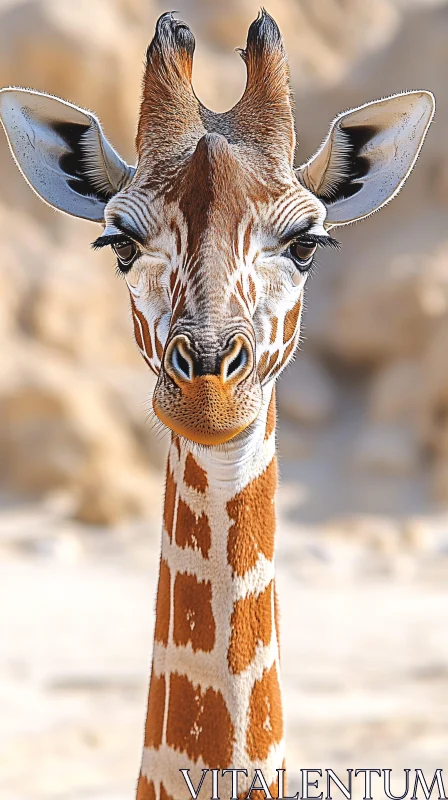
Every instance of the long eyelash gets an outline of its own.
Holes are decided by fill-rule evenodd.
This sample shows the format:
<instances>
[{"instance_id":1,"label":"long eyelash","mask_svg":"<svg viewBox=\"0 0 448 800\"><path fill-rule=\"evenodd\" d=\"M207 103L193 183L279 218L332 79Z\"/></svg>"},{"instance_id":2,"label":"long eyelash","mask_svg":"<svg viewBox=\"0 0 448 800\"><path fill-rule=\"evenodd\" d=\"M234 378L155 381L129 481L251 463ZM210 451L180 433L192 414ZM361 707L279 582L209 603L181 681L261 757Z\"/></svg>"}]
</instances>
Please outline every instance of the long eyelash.
<instances>
[{"instance_id":1,"label":"long eyelash","mask_svg":"<svg viewBox=\"0 0 448 800\"><path fill-rule=\"evenodd\" d=\"M97 238L91 245L94 250L101 249L101 248L115 244L119 244L121 242L125 242L129 240L125 235L117 234L112 234L108 235L104 235Z\"/></svg>"},{"instance_id":2,"label":"long eyelash","mask_svg":"<svg viewBox=\"0 0 448 800\"><path fill-rule=\"evenodd\" d=\"M339 241L331 236L322 236L314 234L310 234L306 233L303 237L296 237L300 241L301 238L305 241L309 241L316 244L320 247L331 247L335 249L340 249L341 245Z\"/></svg>"}]
</instances>

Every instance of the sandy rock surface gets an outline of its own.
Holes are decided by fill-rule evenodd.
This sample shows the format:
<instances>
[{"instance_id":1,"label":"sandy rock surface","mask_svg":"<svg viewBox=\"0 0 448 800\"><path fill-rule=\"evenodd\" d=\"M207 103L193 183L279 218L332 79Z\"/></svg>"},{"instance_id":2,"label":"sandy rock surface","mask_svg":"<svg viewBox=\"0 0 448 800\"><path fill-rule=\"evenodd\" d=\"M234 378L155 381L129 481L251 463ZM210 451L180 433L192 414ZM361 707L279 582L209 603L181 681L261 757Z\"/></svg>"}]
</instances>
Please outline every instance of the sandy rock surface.
<instances>
[{"instance_id":1,"label":"sandy rock surface","mask_svg":"<svg viewBox=\"0 0 448 800\"><path fill-rule=\"evenodd\" d=\"M446 497L441 487L447 448L445 343L448 314L448 256L446 222L444 121L448 114L443 76L446 72L447 5L442 2L376 2L324 0L317 11L312 0L276 0L272 10L284 31L295 91L299 140L298 163L310 155L325 134L331 117L342 109L406 87L428 87L437 93L438 113L416 169L405 190L387 210L351 230L340 229L341 253L321 254L317 273L309 283L302 352L280 386L279 409L293 426L340 424L342 390L355 400L354 387L362 384L365 420L401 426L405 415L407 430L387 437L403 472L428 469L434 478L431 496ZM3 137L0 141L1 184L9 189L0 198L2 237L0 327L3 358L17 366L17 381L23 380L21 408L24 402L23 361L37 375L41 358L45 373L63 363L72 395L88 384L97 397L97 425L89 417L89 402L65 402L66 428L96 426L91 442L107 438L107 415L114 413L113 436L127 442L129 460L161 467L165 445L144 421L150 412L153 381L133 345L126 288L114 275L113 259L109 253L92 253L88 246L98 233L95 225L61 216L39 202L18 175ZM141 0L93 0L76 4L58 0L5 0L0 5L0 83L30 86L65 97L97 112L110 139L131 163L135 158L133 143L139 100L142 56L162 6ZM224 109L236 101L244 86L244 65L232 49L242 44L254 10L249 2L209 3L198 0L180 4L179 11L193 26L198 40L194 79L198 93L211 107ZM108 475L99 468L97 484L77 515L97 521L118 521L133 510L125 480L115 485L116 510L101 511ZM66 482L67 471L75 491L85 496L81 469L66 437L56 461L38 490L43 494ZM395 457L372 453L372 446L363 444L358 468L369 470L372 461L389 469ZM21 434L7 432L8 458L21 463L25 426ZM9 475L9 489L24 497L33 486L18 470ZM110 475L119 473L123 448L105 444ZM27 430L40 426L40 410L29 395L28 405L33 407ZM6 404L13 402L8 378L0 386ZM48 399L40 407L46 418L51 414ZM135 502L135 513L143 513L145 503ZM61 398L52 398L56 419ZM410 59L408 54L419 50L420 59ZM101 402L110 408L100 413Z\"/></svg>"}]
</instances>

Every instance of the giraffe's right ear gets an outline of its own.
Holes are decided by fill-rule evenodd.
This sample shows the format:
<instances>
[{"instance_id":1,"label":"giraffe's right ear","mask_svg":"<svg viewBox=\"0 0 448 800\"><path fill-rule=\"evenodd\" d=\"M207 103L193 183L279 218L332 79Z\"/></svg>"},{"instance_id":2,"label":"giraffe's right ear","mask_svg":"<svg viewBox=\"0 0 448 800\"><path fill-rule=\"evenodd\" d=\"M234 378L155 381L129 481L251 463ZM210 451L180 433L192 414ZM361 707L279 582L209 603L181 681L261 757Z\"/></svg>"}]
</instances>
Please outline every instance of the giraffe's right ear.
<instances>
[{"instance_id":1,"label":"giraffe's right ear","mask_svg":"<svg viewBox=\"0 0 448 800\"><path fill-rule=\"evenodd\" d=\"M94 221L103 221L105 206L110 198L131 181L135 170L121 159L104 136L99 121L89 112L62 100L39 92L14 88L0 90L0 118L6 133L12 154L21 172L33 190L49 205L68 214Z\"/></svg>"}]
</instances>

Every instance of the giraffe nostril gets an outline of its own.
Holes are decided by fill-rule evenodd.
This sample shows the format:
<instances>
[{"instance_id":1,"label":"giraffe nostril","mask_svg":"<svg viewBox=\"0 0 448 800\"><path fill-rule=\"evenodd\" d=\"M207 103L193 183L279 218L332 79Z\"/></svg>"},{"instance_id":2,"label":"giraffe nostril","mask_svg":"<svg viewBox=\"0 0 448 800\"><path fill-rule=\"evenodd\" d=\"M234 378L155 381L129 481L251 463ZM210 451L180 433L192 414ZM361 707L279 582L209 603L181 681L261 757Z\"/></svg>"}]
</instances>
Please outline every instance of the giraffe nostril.
<instances>
[{"instance_id":1,"label":"giraffe nostril","mask_svg":"<svg viewBox=\"0 0 448 800\"><path fill-rule=\"evenodd\" d=\"M194 377L194 361L189 348L189 344L185 336L177 336L171 343L167 349L165 357L165 367L167 372L176 383L185 382L191 382Z\"/></svg>"},{"instance_id":2,"label":"giraffe nostril","mask_svg":"<svg viewBox=\"0 0 448 800\"><path fill-rule=\"evenodd\" d=\"M228 378L235 372L246 365L247 361L247 352L242 346L239 351L235 357L230 362L227 367L226 376Z\"/></svg>"},{"instance_id":3,"label":"giraffe nostril","mask_svg":"<svg viewBox=\"0 0 448 800\"><path fill-rule=\"evenodd\" d=\"M221 367L221 374L223 382L239 383L249 375L253 366L253 362L252 349L245 335L240 334L234 337L230 350L223 359Z\"/></svg>"},{"instance_id":4,"label":"giraffe nostril","mask_svg":"<svg viewBox=\"0 0 448 800\"><path fill-rule=\"evenodd\" d=\"M188 380L192 379L191 378L191 365L187 359L183 356L180 350L176 347L173 351L172 356L172 364L175 370Z\"/></svg>"}]
</instances>

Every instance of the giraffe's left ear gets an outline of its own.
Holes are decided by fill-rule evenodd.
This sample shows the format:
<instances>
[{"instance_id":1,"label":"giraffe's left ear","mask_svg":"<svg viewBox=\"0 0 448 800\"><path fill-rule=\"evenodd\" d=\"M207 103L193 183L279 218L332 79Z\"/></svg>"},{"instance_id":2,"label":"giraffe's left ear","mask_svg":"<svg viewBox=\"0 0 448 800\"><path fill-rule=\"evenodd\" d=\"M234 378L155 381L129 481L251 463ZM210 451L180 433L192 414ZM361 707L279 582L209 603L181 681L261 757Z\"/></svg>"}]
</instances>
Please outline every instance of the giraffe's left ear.
<instances>
[{"instance_id":1,"label":"giraffe's left ear","mask_svg":"<svg viewBox=\"0 0 448 800\"><path fill-rule=\"evenodd\" d=\"M105 206L110 198L131 181L135 170L124 162L112 147L104 135L99 122L94 115L87 111L53 96L30 90L8 88L0 91L0 118L6 133L12 154L20 170L32 189L46 202L55 208L72 215L95 221L103 221Z\"/></svg>"},{"instance_id":2,"label":"giraffe's left ear","mask_svg":"<svg viewBox=\"0 0 448 800\"><path fill-rule=\"evenodd\" d=\"M435 110L434 96L428 91L416 91L401 94L370 103L339 115L332 124L327 138L313 158L296 171L298 179L304 185L328 207L326 225L331 226L344 225L366 217L384 205L396 195L410 173L416 161Z\"/></svg>"}]
</instances>

